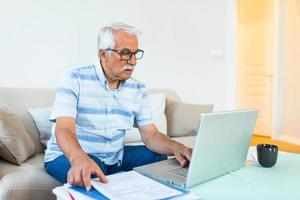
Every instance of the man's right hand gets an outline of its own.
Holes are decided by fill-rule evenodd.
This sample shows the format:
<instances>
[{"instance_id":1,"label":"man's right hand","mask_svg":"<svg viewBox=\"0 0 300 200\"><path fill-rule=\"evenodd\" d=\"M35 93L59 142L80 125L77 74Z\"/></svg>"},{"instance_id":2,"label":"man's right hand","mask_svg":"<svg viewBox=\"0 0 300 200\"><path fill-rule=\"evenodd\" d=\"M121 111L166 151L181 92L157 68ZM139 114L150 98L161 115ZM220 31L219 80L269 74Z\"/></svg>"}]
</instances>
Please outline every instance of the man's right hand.
<instances>
[{"instance_id":1,"label":"man's right hand","mask_svg":"<svg viewBox=\"0 0 300 200\"><path fill-rule=\"evenodd\" d=\"M85 186L88 191L91 187L91 175L95 175L99 178L102 183L107 183L108 181L104 174L94 160L89 157L82 149L77 139L76 133L76 129L75 118L69 117L60 117L56 119L56 129L55 131L58 144L64 153L64 154L69 160L71 164L71 168L68 172L67 179L68 183L74 185L81 186L81 187Z\"/></svg>"},{"instance_id":2,"label":"man's right hand","mask_svg":"<svg viewBox=\"0 0 300 200\"><path fill-rule=\"evenodd\" d=\"M67 179L69 184L78 186L85 187L87 191L91 189L91 175L96 175L99 179L100 181L104 183L108 183L108 180L100 168L93 159L92 159L84 152L80 150L76 151L75 149L72 153L70 160L71 164L71 167L69 171L68 170L68 175Z\"/></svg>"}]
</instances>

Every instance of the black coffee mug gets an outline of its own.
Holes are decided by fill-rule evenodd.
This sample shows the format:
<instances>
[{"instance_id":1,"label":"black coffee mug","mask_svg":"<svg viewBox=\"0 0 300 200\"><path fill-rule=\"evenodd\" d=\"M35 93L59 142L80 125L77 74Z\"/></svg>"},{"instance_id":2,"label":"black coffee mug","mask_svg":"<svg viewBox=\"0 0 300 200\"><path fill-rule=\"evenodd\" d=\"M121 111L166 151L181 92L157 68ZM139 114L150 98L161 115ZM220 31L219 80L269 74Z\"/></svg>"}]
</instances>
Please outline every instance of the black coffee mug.
<instances>
[{"instance_id":1,"label":"black coffee mug","mask_svg":"<svg viewBox=\"0 0 300 200\"><path fill-rule=\"evenodd\" d=\"M278 146L270 144L258 144L257 147L257 156L259 164L264 167L271 167L275 165L277 160L278 152Z\"/></svg>"}]
</instances>

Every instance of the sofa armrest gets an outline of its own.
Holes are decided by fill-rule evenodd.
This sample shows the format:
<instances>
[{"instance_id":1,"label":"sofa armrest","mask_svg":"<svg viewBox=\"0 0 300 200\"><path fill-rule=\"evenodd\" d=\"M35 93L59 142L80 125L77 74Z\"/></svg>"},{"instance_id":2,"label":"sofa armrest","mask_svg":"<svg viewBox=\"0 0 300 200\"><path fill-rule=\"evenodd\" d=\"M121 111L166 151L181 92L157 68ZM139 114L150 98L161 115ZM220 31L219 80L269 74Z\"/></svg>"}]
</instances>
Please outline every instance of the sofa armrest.
<instances>
[{"instance_id":1,"label":"sofa armrest","mask_svg":"<svg viewBox=\"0 0 300 200\"><path fill-rule=\"evenodd\" d=\"M170 137L176 137L189 136L196 135L201 113L205 113L210 112L214 109L212 104L205 105L189 104L176 101L169 100L168 99L166 108L167 126L167 132Z\"/></svg>"}]
</instances>

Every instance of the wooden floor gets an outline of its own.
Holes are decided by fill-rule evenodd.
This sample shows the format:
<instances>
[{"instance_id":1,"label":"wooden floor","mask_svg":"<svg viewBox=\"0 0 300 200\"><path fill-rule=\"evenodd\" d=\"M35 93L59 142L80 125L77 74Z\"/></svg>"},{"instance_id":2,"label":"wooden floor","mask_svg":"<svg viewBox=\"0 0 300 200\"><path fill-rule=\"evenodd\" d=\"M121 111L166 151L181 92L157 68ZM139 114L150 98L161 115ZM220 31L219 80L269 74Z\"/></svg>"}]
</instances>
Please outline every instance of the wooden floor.
<instances>
[{"instance_id":1,"label":"wooden floor","mask_svg":"<svg viewBox=\"0 0 300 200\"><path fill-rule=\"evenodd\" d=\"M288 152L299 153L300 155L300 146L277 140L273 140L269 137L264 136L254 135L252 139L251 145L255 145L254 146L261 143L265 143L274 144L278 146L280 151L284 151Z\"/></svg>"}]
</instances>

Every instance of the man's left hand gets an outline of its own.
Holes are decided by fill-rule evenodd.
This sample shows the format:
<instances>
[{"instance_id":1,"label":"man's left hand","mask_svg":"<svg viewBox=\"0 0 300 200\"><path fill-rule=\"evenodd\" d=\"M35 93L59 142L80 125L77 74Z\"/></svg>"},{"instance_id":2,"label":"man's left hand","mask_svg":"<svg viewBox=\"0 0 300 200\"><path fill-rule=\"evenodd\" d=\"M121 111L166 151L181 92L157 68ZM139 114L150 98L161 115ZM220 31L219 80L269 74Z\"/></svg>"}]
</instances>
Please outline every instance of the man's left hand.
<instances>
[{"instance_id":1,"label":"man's left hand","mask_svg":"<svg viewBox=\"0 0 300 200\"><path fill-rule=\"evenodd\" d=\"M174 155L176 159L180 164L182 167L186 167L189 163L190 159L191 159L192 149L185 146L181 144L179 144L174 147Z\"/></svg>"}]
</instances>

